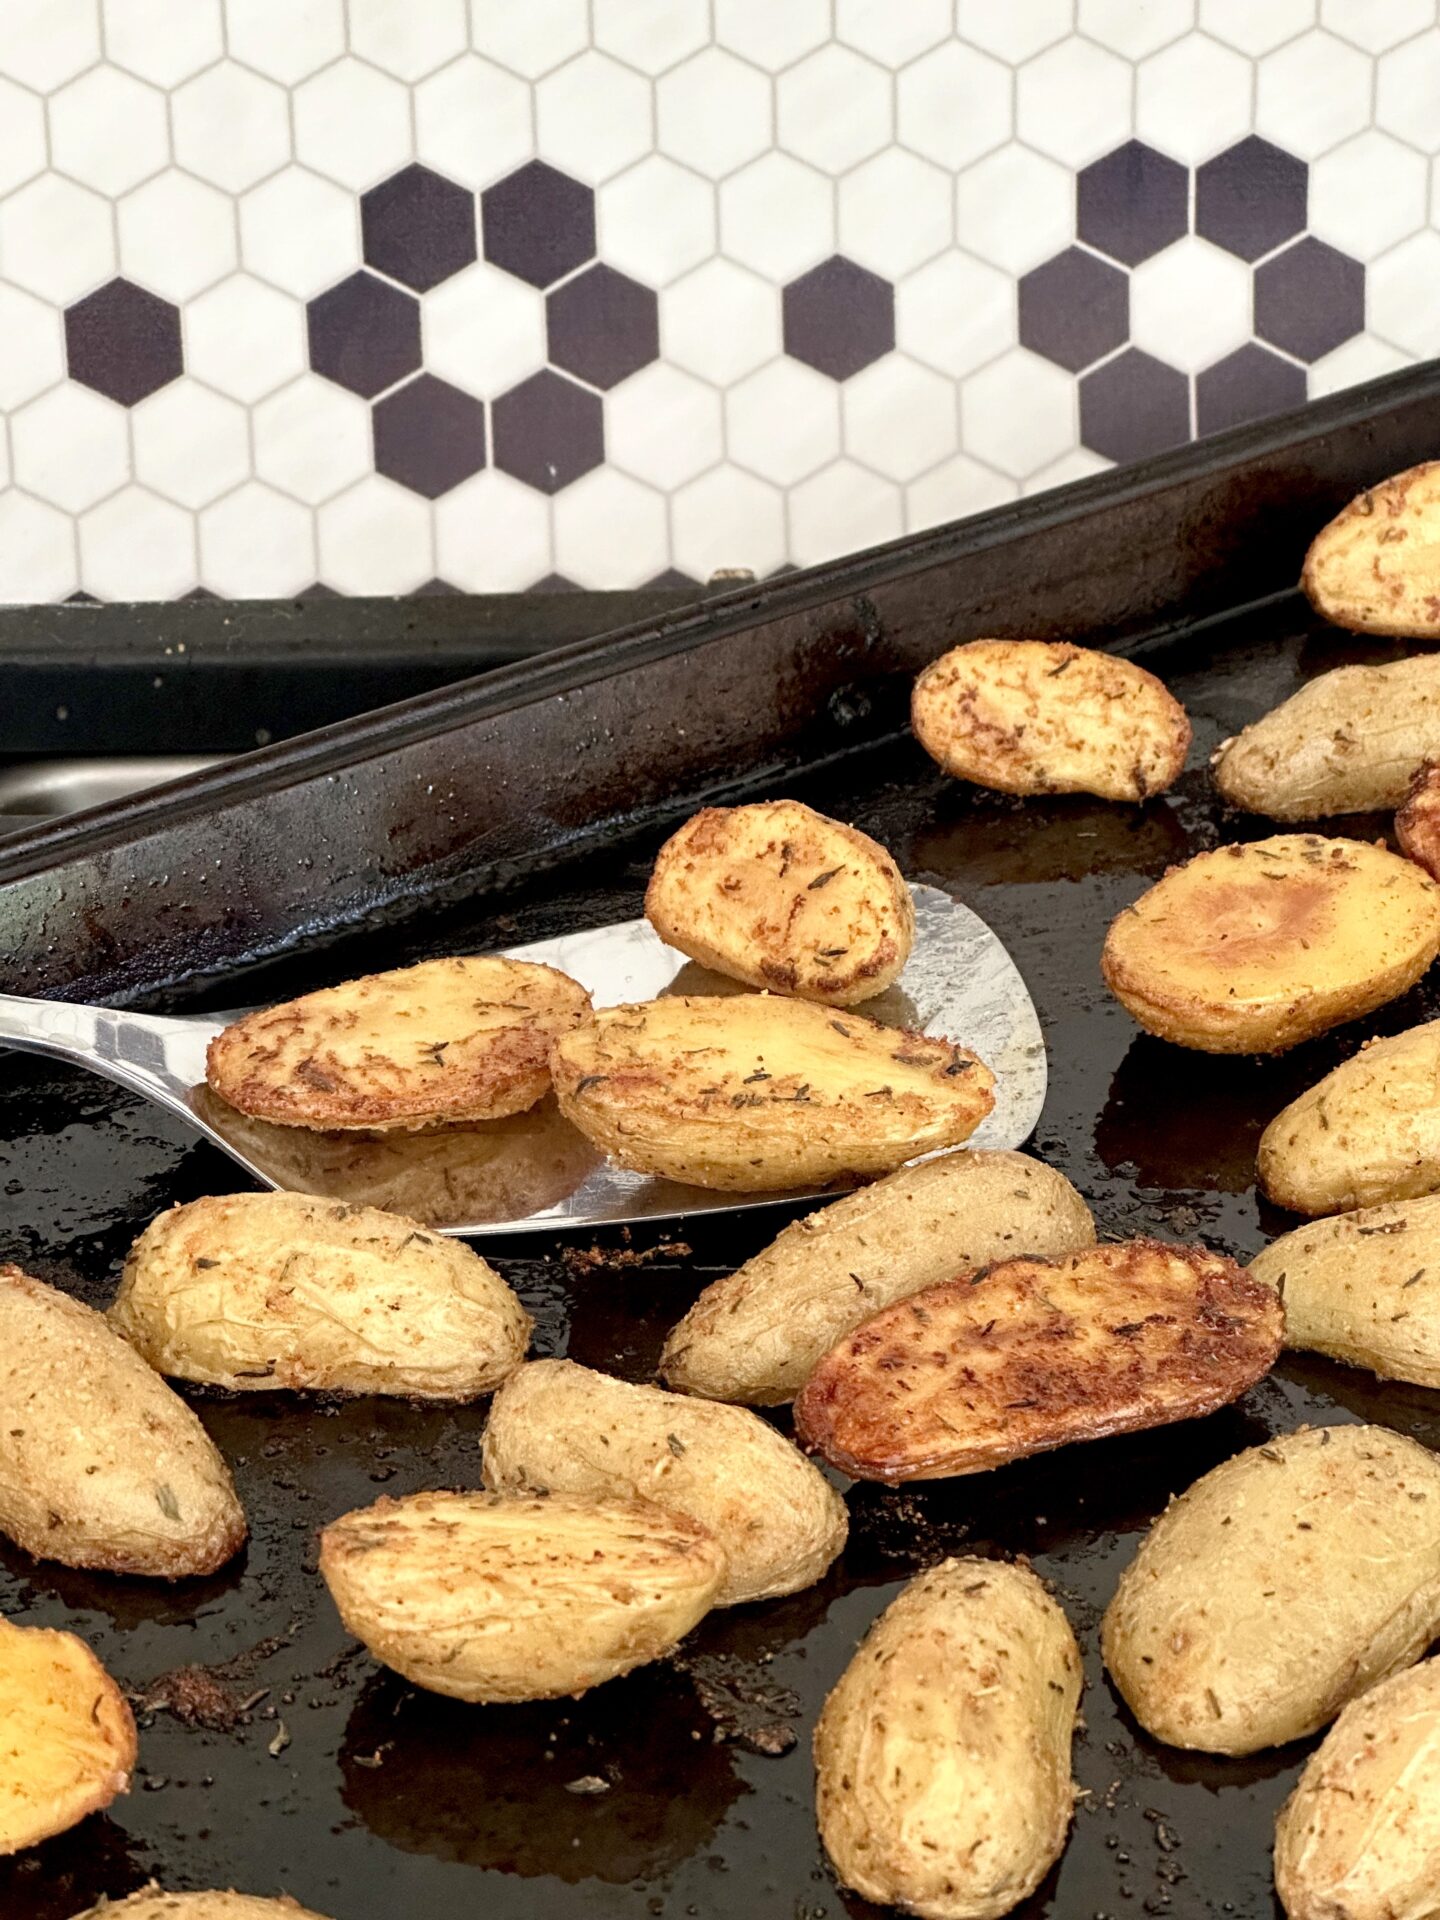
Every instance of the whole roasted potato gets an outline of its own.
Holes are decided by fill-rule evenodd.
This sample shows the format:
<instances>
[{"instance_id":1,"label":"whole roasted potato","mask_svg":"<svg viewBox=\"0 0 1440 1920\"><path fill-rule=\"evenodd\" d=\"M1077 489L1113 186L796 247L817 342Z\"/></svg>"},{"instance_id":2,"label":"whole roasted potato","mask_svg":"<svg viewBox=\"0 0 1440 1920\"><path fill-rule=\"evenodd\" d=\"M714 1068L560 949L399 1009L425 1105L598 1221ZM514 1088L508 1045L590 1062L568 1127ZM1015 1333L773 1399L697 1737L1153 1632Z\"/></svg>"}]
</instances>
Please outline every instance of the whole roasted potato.
<instances>
[{"instance_id":1,"label":"whole roasted potato","mask_svg":"<svg viewBox=\"0 0 1440 1920\"><path fill-rule=\"evenodd\" d=\"M868 836L791 799L700 811L665 842L657 858L645 899L645 914L662 940L705 966L746 983L825 1004L845 1007L873 997L895 982L910 954L915 931L913 899L891 854Z\"/></svg>"},{"instance_id":2,"label":"whole roasted potato","mask_svg":"<svg viewBox=\"0 0 1440 1920\"><path fill-rule=\"evenodd\" d=\"M1367 1044L1275 1116L1260 1138L1257 1161L1259 1183L1270 1199L1293 1212L1318 1215L1419 1196L1440 1189L1440 1109L1435 1092L1440 1083L1440 1024L1437 1020Z\"/></svg>"},{"instance_id":3,"label":"whole roasted potato","mask_svg":"<svg viewBox=\"0 0 1440 1920\"><path fill-rule=\"evenodd\" d=\"M119 1901L89 1909L76 1920L324 1920L288 1897L264 1898L228 1892L167 1893L148 1888Z\"/></svg>"},{"instance_id":4,"label":"whole roasted potato","mask_svg":"<svg viewBox=\"0 0 1440 1920\"><path fill-rule=\"evenodd\" d=\"M687 1516L641 1501L599 1501L561 1494L545 1496L428 1492L397 1500L382 1498L333 1522L322 1532L319 1566L345 1625L382 1662L423 1688L469 1702L525 1701L577 1694L669 1652L713 1605L726 1573L725 1551L709 1532Z\"/></svg>"},{"instance_id":5,"label":"whole roasted potato","mask_svg":"<svg viewBox=\"0 0 1440 1920\"><path fill-rule=\"evenodd\" d=\"M1274 1859L1277 1890L1289 1920L1426 1920L1435 1913L1440 1877L1440 1661L1432 1659L1383 1681L1346 1707L1310 1760L1276 1821Z\"/></svg>"},{"instance_id":6,"label":"whole roasted potato","mask_svg":"<svg viewBox=\"0 0 1440 1920\"><path fill-rule=\"evenodd\" d=\"M240 1390L291 1389L390 1394L443 1400L470 1399L493 1389L524 1360L531 1319L502 1278L471 1249L390 1213L287 1193L264 1192L200 1199L171 1209L153 1221L130 1250L109 1324L162 1374Z\"/></svg>"},{"instance_id":7,"label":"whole roasted potato","mask_svg":"<svg viewBox=\"0 0 1440 1920\"><path fill-rule=\"evenodd\" d=\"M1416 773L1394 821L1395 838L1402 852L1433 878L1440 878L1440 761L1427 761Z\"/></svg>"},{"instance_id":8,"label":"whole roasted potato","mask_svg":"<svg viewBox=\"0 0 1440 1920\"><path fill-rule=\"evenodd\" d=\"M20 1626L0 1618L0 1854L12 1854L66 1830L128 1791L137 1750L135 1722L123 1694L86 1644L71 1633Z\"/></svg>"},{"instance_id":9,"label":"whole roasted potato","mask_svg":"<svg viewBox=\"0 0 1440 1920\"><path fill-rule=\"evenodd\" d=\"M0 1266L0 1530L37 1557L75 1566L171 1579L214 1572L235 1554L246 1536L246 1522L227 1469L196 1415L100 1315L12 1266Z\"/></svg>"},{"instance_id":10,"label":"whole roasted potato","mask_svg":"<svg viewBox=\"0 0 1440 1920\"><path fill-rule=\"evenodd\" d=\"M1102 1647L1107 1668L1138 1721L1156 1738L1172 1746L1244 1755L1306 1736L1328 1723L1346 1703L1419 1658L1440 1630L1440 1461L1420 1444L1380 1427L1348 1425L1293 1433L1230 1458L1196 1482L1157 1519L1122 1578L1102 1624Z\"/></svg>"},{"instance_id":11,"label":"whole roasted potato","mask_svg":"<svg viewBox=\"0 0 1440 1920\"><path fill-rule=\"evenodd\" d=\"M919 742L947 773L988 788L1018 795L1088 793L1109 800L1139 802L1171 785L1182 770L1192 736L1184 709L1156 677L1127 659L1065 643L982 639L955 648L927 667L915 682L911 720Z\"/></svg>"},{"instance_id":12,"label":"whole roasted potato","mask_svg":"<svg viewBox=\"0 0 1440 1920\"><path fill-rule=\"evenodd\" d=\"M993 1106L993 1075L975 1055L947 1040L885 1027L859 1014L839 1014L794 999L745 995L673 998L598 1010L557 1043L551 1060L557 1095L566 1116L624 1167L710 1188L760 1192L892 1170L910 1158L967 1139Z\"/></svg>"},{"instance_id":13,"label":"whole roasted potato","mask_svg":"<svg viewBox=\"0 0 1440 1920\"><path fill-rule=\"evenodd\" d=\"M211 1040L206 1060L210 1089L242 1113L277 1124L329 1130L430 1127L439 1123L504 1117L533 1107L549 1089L549 1046L588 1011L589 997L573 979L545 965L491 956L435 960L360 978L243 1017Z\"/></svg>"},{"instance_id":14,"label":"whole roasted potato","mask_svg":"<svg viewBox=\"0 0 1440 1920\"><path fill-rule=\"evenodd\" d=\"M1018 1566L967 1557L950 1560L912 1580L872 1627L821 1711L814 1742L818 1823L823 1843L842 1883L869 1900L933 1920L988 1920L1008 1913L1036 1888L1062 1851L1072 1816L1071 1746L1082 1679L1079 1651L1065 1616L1032 1573Z\"/></svg>"},{"instance_id":15,"label":"whole roasted potato","mask_svg":"<svg viewBox=\"0 0 1440 1920\"><path fill-rule=\"evenodd\" d=\"M668 1337L659 1370L671 1387L717 1400L772 1406L792 1399L831 1346L875 1312L924 1288L1016 1253L1061 1254L1095 1244L1094 1223L1080 1194L1063 1175L1019 1152L966 1149L906 1167L785 1227L774 1241L733 1274L709 1285Z\"/></svg>"},{"instance_id":16,"label":"whole roasted potato","mask_svg":"<svg viewBox=\"0 0 1440 1920\"><path fill-rule=\"evenodd\" d=\"M1440 950L1440 887L1407 861L1372 845L1311 835L1283 835L1205 852L1169 872L1112 922L1103 948L1102 971L1111 990L1142 1027L1177 1044L1212 1053L1276 1053L1397 998L1420 978Z\"/></svg>"},{"instance_id":17,"label":"whole roasted potato","mask_svg":"<svg viewBox=\"0 0 1440 1920\"><path fill-rule=\"evenodd\" d=\"M818 1581L845 1545L848 1523L845 1504L816 1468L785 1438L753 1412L623 1382L565 1360L541 1360L524 1365L495 1396L483 1441L484 1484L498 1492L557 1492L603 1499L643 1499L691 1517L713 1534L726 1555L727 1571L712 1604L731 1605L791 1593Z\"/></svg>"},{"instance_id":18,"label":"whole roasted potato","mask_svg":"<svg viewBox=\"0 0 1440 1920\"><path fill-rule=\"evenodd\" d=\"M1356 631L1430 639L1440 633L1440 462L1412 467L1364 491L1318 533L1307 554L1301 577L1301 588L1317 611L1336 625Z\"/></svg>"}]
</instances>

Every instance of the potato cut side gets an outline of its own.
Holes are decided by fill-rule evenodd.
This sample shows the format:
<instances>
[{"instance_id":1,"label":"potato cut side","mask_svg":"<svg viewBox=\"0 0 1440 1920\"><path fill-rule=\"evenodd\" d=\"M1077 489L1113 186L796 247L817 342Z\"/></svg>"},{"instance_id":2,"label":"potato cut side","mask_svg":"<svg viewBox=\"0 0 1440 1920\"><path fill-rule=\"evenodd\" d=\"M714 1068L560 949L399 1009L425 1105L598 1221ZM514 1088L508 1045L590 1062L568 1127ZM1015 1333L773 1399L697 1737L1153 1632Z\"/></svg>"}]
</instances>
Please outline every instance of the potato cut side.
<instances>
[{"instance_id":1,"label":"potato cut side","mask_svg":"<svg viewBox=\"0 0 1440 1920\"><path fill-rule=\"evenodd\" d=\"M1440 761L1427 761L1416 773L1394 822L1396 840L1402 852L1433 878L1440 878Z\"/></svg>"},{"instance_id":2,"label":"potato cut side","mask_svg":"<svg viewBox=\"0 0 1440 1920\"><path fill-rule=\"evenodd\" d=\"M1336 625L1355 631L1429 639L1440 635L1440 463L1430 462L1405 470L1364 491L1321 530L1308 550L1301 575L1301 589L1319 613Z\"/></svg>"},{"instance_id":3,"label":"potato cut side","mask_svg":"<svg viewBox=\"0 0 1440 1920\"><path fill-rule=\"evenodd\" d=\"M1153 674L1116 656L1063 643L982 639L952 649L920 674L912 696L912 724L920 743L947 773L988 788L1019 795L1087 793L1109 800L1139 802L1171 785L1182 771L1192 734L1184 709Z\"/></svg>"},{"instance_id":4,"label":"potato cut side","mask_svg":"<svg viewBox=\"0 0 1440 1920\"><path fill-rule=\"evenodd\" d=\"M1072 1443L1195 1417L1230 1402L1269 1370L1281 1347L1283 1319L1277 1294L1225 1258L1202 1249L1136 1239L1050 1260L1020 1258L924 1291L868 1320L822 1360L794 1403L797 1437L851 1476L894 1483L974 1473Z\"/></svg>"},{"instance_id":5,"label":"potato cut side","mask_svg":"<svg viewBox=\"0 0 1440 1920\"><path fill-rule=\"evenodd\" d=\"M573 979L547 966L497 957L462 957L432 961L364 977L246 1016L214 1038L207 1053L207 1079L211 1090L245 1114L277 1124L329 1130L415 1128L456 1121L493 1119L524 1111L542 1099L549 1086L548 1059L551 1043L589 1009L588 995Z\"/></svg>"},{"instance_id":6,"label":"potato cut side","mask_svg":"<svg viewBox=\"0 0 1440 1920\"><path fill-rule=\"evenodd\" d=\"M1213 1053L1281 1052L1342 1022L1360 1017L1404 993L1423 975L1440 949L1440 886L1398 856L1362 842L1309 835L1283 835L1200 854L1167 874L1113 921L1103 948L1102 971L1111 990L1142 1027L1177 1044Z\"/></svg>"},{"instance_id":7,"label":"potato cut side","mask_svg":"<svg viewBox=\"0 0 1440 1920\"><path fill-rule=\"evenodd\" d=\"M76 1920L324 1920L288 1897L264 1898L224 1891L169 1893L149 1888L121 1900L88 1910Z\"/></svg>"},{"instance_id":8,"label":"potato cut side","mask_svg":"<svg viewBox=\"0 0 1440 1920\"><path fill-rule=\"evenodd\" d=\"M0 1619L0 1854L12 1854L68 1829L128 1791L137 1750L135 1723L123 1694L85 1643L70 1633L21 1626Z\"/></svg>"}]
</instances>

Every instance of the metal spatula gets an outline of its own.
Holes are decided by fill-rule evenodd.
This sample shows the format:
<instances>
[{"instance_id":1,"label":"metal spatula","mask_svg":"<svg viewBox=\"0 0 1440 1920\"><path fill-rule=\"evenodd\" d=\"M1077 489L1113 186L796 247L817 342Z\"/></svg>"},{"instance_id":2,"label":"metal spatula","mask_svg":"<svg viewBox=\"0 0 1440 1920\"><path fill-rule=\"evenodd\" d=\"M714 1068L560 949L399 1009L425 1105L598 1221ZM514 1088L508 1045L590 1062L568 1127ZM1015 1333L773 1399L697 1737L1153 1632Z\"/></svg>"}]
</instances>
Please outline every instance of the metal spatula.
<instances>
[{"instance_id":1,"label":"metal spatula","mask_svg":"<svg viewBox=\"0 0 1440 1920\"><path fill-rule=\"evenodd\" d=\"M0 1044L65 1059L152 1099L223 1150L261 1184L390 1208L454 1235L480 1235L714 1213L810 1196L809 1192L749 1196L684 1186L614 1167L561 1116L552 1098L515 1118L417 1133L319 1133L252 1120L217 1099L204 1084L206 1046L239 1013L167 1018L61 1002L0 995ZM936 888L913 887L918 932L912 958L894 988L858 1010L886 1022L945 1035L978 1053L996 1075L995 1106L970 1145L1014 1148L1031 1133L1043 1107L1047 1077L1044 1045L1034 1005L1007 948L975 913ZM650 999L669 991L704 993L743 991L668 948L641 919L505 950L512 958L546 962L584 984L597 1007Z\"/></svg>"}]
</instances>

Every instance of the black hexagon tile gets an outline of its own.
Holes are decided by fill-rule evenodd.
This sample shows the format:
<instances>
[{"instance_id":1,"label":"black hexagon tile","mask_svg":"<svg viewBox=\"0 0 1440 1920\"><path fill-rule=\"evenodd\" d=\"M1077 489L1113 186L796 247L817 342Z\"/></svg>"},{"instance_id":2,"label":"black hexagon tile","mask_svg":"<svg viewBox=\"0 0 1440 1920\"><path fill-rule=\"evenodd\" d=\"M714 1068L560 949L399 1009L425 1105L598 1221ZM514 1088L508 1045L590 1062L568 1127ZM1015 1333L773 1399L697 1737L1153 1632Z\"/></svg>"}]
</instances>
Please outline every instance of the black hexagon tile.
<instances>
[{"instance_id":1,"label":"black hexagon tile","mask_svg":"<svg viewBox=\"0 0 1440 1920\"><path fill-rule=\"evenodd\" d=\"M578 590L576 582L556 572L551 572L534 582L528 590L532 592L566 592Z\"/></svg>"},{"instance_id":2,"label":"black hexagon tile","mask_svg":"<svg viewBox=\"0 0 1440 1920\"><path fill-rule=\"evenodd\" d=\"M1304 369L1252 341L1196 376L1196 428L1202 435L1239 425L1304 403L1307 385Z\"/></svg>"},{"instance_id":3,"label":"black hexagon tile","mask_svg":"<svg viewBox=\"0 0 1440 1920\"><path fill-rule=\"evenodd\" d=\"M785 286L783 297L783 344L787 354L842 382L894 348L895 342L894 295L891 284L876 274L837 254Z\"/></svg>"},{"instance_id":4,"label":"black hexagon tile","mask_svg":"<svg viewBox=\"0 0 1440 1920\"><path fill-rule=\"evenodd\" d=\"M547 301L547 330L550 361L594 386L608 389L659 357L658 303L654 292L605 264L593 265L549 294Z\"/></svg>"},{"instance_id":5,"label":"black hexagon tile","mask_svg":"<svg viewBox=\"0 0 1440 1920\"><path fill-rule=\"evenodd\" d=\"M1308 235L1262 263L1254 272L1255 331L1259 338L1305 361L1314 361L1365 328L1365 270L1361 263Z\"/></svg>"},{"instance_id":6,"label":"black hexagon tile","mask_svg":"<svg viewBox=\"0 0 1440 1920\"><path fill-rule=\"evenodd\" d=\"M64 313L67 367L71 378L124 405L131 406L180 376L183 371L180 319L176 306L123 279L114 279L72 306Z\"/></svg>"},{"instance_id":7,"label":"black hexagon tile","mask_svg":"<svg viewBox=\"0 0 1440 1920\"><path fill-rule=\"evenodd\" d=\"M1125 343L1129 332L1129 289L1127 276L1118 268L1081 248L1072 246L1022 277L1018 286L1020 344L1073 371L1081 371Z\"/></svg>"},{"instance_id":8,"label":"black hexagon tile","mask_svg":"<svg viewBox=\"0 0 1440 1920\"><path fill-rule=\"evenodd\" d=\"M413 164L365 193L360 200L364 258L370 266L418 291L429 290L473 262L477 256L475 197L466 189L423 166Z\"/></svg>"},{"instance_id":9,"label":"black hexagon tile","mask_svg":"<svg viewBox=\"0 0 1440 1920\"><path fill-rule=\"evenodd\" d=\"M597 394L546 368L492 402L493 464L519 480L543 492L553 495L604 461L603 406Z\"/></svg>"},{"instance_id":10,"label":"black hexagon tile","mask_svg":"<svg viewBox=\"0 0 1440 1920\"><path fill-rule=\"evenodd\" d=\"M421 367L420 308L414 296L363 270L348 277L310 302L307 311L310 365L317 373L369 399Z\"/></svg>"},{"instance_id":11,"label":"black hexagon tile","mask_svg":"<svg viewBox=\"0 0 1440 1920\"><path fill-rule=\"evenodd\" d=\"M487 444L483 403L428 373L422 373L377 401L372 411L376 470L425 497L437 498L485 467Z\"/></svg>"},{"instance_id":12,"label":"black hexagon tile","mask_svg":"<svg viewBox=\"0 0 1440 1920\"><path fill-rule=\"evenodd\" d=\"M1132 347L1084 376L1080 382L1080 420L1082 445L1118 463L1140 459L1186 441L1190 435L1190 385L1185 375L1141 350Z\"/></svg>"},{"instance_id":13,"label":"black hexagon tile","mask_svg":"<svg viewBox=\"0 0 1440 1920\"><path fill-rule=\"evenodd\" d=\"M1076 216L1078 237L1088 245L1125 264L1135 266L1178 239L1188 231L1189 185L1187 168L1141 142L1131 140L1083 169L1076 178Z\"/></svg>"},{"instance_id":14,"label":"black hexagon tile","mask_svg":"<svg viewBox=\"0 0 1440 1920\"><path fill-rule=\"evenodd\" d=\"M1308 177L1306 163L1257 136L1248 137L1197 168L1195 187L1196 231L1206 239L1247 261L1254 261L1304 230L1307 219Z\"/></svg>"},{"instance_id":15,"label":"black hexagon tile","mask_svg":"<svg viewBox=\"0 0 1440 1920\"><path fill-rule=\"evenodd\" d=\"M535 286L547 288L595 256L596 242L594 197L591 189L542 161L534 160L485 190L481 196L481 223L484 255L488 261Z\"/></svg>"}]
</instances>

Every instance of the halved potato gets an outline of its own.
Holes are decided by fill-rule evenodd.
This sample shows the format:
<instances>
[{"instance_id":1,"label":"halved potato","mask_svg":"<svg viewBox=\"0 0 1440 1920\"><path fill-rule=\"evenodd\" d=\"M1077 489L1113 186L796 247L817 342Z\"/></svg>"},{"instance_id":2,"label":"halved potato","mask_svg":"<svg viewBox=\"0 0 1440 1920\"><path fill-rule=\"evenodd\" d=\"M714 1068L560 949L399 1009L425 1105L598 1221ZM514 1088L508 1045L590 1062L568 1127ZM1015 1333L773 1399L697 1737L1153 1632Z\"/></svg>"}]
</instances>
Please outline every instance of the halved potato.
<instances>
[{"instance_id":1,"label":"halved potato","mask_svg":"<svg viewBox=\"0 0 1440 1920\"><path fill-rule=\"evenodd\" d=\"M551 967L490 956L441 959L363 977L246 1016L217 1035L207 1050L207 1081L212 1090L240 1111L272 1123L329 1130L427 1127L445 1122L492 1119L527 1110L549 1089L549 1046L588 1011L589 995L573 980Z\"/></svg>"},{"instance_id":2,"label":"halved potato","mask_svg":"<svg viewBox=\"0 0 1440 1920\"><path fill-rule=\"evenodd\" d=\"M1440 761L1427 761L1416 773L1394 822L1396 840L1403 853L1434 878L1440 878Z\"/></svg>"},{"instance_id":3,"label":"halved potato","mask_svg":"<svg viewBox=\"0 0 1440 1920\"><path fill-rule=\"evenodd\" d=\"M973 1473L1075 1442L1197 1417L1232 1401L1269 1370L1280 1350L1284 1322L1276 1293L1226 1258L1201 1248L1134 1239L1048 1260L1022 1257L928 1289L874 1316L827 1353L795 1401L796 1436L850 1476L893 1483Z\"/></svg>"},{"instance_id":4,"label":"halved potato","mask_svg":"<svg viewBox=\"0 0 1440 1920\"><path fill-rule=\"evenodd\" d=\"M759 1191L891 1171L909 1158L966 1140L993 1106L993 1075L975 1055L949 1041L883 1026L867 1018L768 995L677 997L598 1010L558 1041L551 1060L557 1095L567 1117L623 1166L710 1188Z\"/></svg>"},{"instance_id":5,"label":"halved potato","mask_svg":"<svg viewBox=\"0 0 1440 1920\"><path fill-rule=\"evenodd\" d=\"M1440 635L1440 463L1427 462L1403 471L1362 492L1317 534L1305 558L1300 587L1316 610L1335 625L1357 631L1429 639Z\"/></svg>"},{"instance_id":6,"label":"halved potato","mask_svg":"<svg viewBox=\"0 0 1440 1920\"><path fill-rule=\"evenodd\" d=\"M78 1916L76 1920L324 1920L288 1897L265 1898L229 1892L166 1893L154 1888L143 1890L117 1902L107 1902Z\"/></svg>"},{"instance_id":7,"label":"halved potato","mask_svg":"<svg viewBox=\"0 0 1440 1920\"><path fill-rule=\"evenodd\" d=\"M64 1831L128 1791L137 1750L135 1722L123 1694L85 1643L72 1634L0 1621L0 1854L12 1854Z\"/></svg>"},{"instance_id":8,"label":"halved potato","mask_svg":"<svg viewBox=\"0 0 1440 1920\"><path fill-rule=\"evenodd\" d=\"M1440 886L1396 855L1362 842L1309 835L1283 835L1203 853L1168 873L1113 921L1104 944L1101 966L1107 985L1142 1027L1177 1044L1213 1053L1281 1052L1342 1022L1360 1017L1409 990L1440 952Z\"/></svg>"},{"instance_id":9,"label":"halved potato","mask_svg":"<svg viewBox=\"0 0 1440 1920\"><path fill-rule=\"evenodd\" d=\"M953 648L921 673L912 694L912 726L922 746L948 774L1013 795L1089 793L1108 800L1141 801L1171 785L1183 769L1192 731L1183 708L1156 677L1127 659L1065 643L984 639Z\"/></svg>"}]
</instances>

